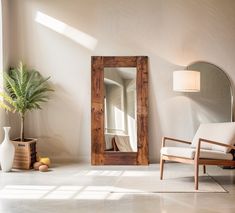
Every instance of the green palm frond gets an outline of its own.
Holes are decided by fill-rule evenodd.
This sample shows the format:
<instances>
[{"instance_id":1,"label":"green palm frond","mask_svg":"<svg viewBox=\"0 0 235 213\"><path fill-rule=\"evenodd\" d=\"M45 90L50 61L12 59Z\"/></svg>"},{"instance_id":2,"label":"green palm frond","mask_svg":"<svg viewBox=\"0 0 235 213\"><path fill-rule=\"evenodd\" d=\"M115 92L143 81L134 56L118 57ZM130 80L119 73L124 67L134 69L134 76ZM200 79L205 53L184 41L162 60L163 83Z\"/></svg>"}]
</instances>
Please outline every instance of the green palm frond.
<instances>
[{"instance_id":1,"label":"green palm frond","mask_svg":"<svg viewBox=\"0 0 235 213\"><path fill-rule=\"evenodd\" d=\"M0 101L0 108L1 108L7 111L13 111L13 109L2 101Z\"/></svg>"},{"instance_id":2,"label":"green palm frond","mask_svg":"<svg viewBox=\"0 0 235 213\"><path fill-rule=\"evenodd\" d=\"M8 103L12 105L16 111L23 115L26 111L36 109L41 109L41 103L48 101L49 97L49 92L54 91L50 87L48 83L49 78L44 78L38 71L34 70L28 70L26 66L22 62L15 68L10 70L9 73L4 72L5 88L8 95ZM5 96L4 99L7 101Z\"/></svg>"},{"instance_id":3,"label":"green palm frond","mask_svg":"<svg viewBox=\"0 0 235 213\"><path fill-rule=\"evenodd\" d=\"M0 92L0 97L1 97L7 102L12 105L14 104L13 100L12 99L8 94L4 92Z\"/></svg>"},{"instance_id":4,"label":"green palm frond","mask_svg":"<svg viewBox=\"0 0 235 213\"><path fill-rule=\"evenodd\" d=\"M3 92L0 92L0 98L1 96L3 100L4 101L0 100L0 108L1 108L7 111L13 111L13 108L11 106L15 106L14 105L14 103L11 97L7 94ZM10 106L8 105L12 105Z\"/></svg>"}]
</instances>

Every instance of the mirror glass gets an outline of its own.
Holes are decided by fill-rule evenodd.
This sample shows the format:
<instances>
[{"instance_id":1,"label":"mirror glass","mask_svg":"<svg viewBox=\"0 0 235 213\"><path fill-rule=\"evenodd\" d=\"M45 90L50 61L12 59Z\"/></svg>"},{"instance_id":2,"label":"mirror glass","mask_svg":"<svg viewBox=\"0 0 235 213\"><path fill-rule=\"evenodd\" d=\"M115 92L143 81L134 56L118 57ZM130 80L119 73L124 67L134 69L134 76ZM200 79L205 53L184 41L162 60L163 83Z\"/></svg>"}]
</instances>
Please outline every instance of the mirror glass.
<instances>
[{"instance_id":1,"label":"mirror glass","mask_svg":"<svg viewBox=\"0 0 235 213\"><path fill-rule=\"evenodd\" d=\"M110 152L137 152L137 106L136 83L136 68L130 67L132 68L104 68L104 98L105 120L105 133L104 131L105 139L105 151Z\"/></svg>"},{"instance_id":2,"label":"mirror glass","mask_svg":"<svg viewBox=\"0 0 235 213\"><path fill-rule=\"evenodd\" d=\"M193 102L196 124L197 127L200 123L219 122L225 122L232 121L233 113L232 93L230 80L224 71L215 65L207 62L203 62L199 61L193 63L186 68L189 70L195 70L200 71L201 79L201 85L200 92L196 93L189 93L187 94Z\"/></svg>"}]
</instances>

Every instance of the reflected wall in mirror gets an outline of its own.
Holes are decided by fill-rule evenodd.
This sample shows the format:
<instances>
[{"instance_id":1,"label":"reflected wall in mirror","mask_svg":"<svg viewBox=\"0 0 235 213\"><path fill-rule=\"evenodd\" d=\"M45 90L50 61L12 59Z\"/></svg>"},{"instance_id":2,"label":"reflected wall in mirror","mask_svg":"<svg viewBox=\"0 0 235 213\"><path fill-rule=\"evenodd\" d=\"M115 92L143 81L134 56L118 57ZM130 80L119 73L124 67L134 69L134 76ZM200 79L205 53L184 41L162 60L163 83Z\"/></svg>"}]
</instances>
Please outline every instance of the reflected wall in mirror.
<instances>
[{"instance_id":1,"label":"reflected wall in mirror","mask_svg":"<svg viewBox=\"0 0 235 213\"><path fill-rule=\"evenodd\" d=\"M195 128L196 130L200 123L204 123L227 122L233 120L233 94L230 80L225 72L220 68L213 64L206 62L202 61L198 61L191 64L186 68L189 70L196 70L200 72L201 78L201 85L200 92L196 93L188 93L187 95L194 103L194 116Z\"/></svg>"},{"instance_id":2,"label":"reflected wall in mirror","mask_svg":"<svg viewBox=\"0 0 235 213\"><path fill-rule=\"evenodd\" d=\"M91 149L91 165L149 165L148 146L148 56L93 56L91 63Z\"/></svg>"},{"instance_id":3,"label":"reflected wall in mirror","mask_svg":"<svg viewBox=\"0 0 235 213\"><path fill-rule=\"evenodd\" d=\"M105 111L104 115L105 119L105 144L104 146L106 151L133 152L137 152L137 109L136 76L136 68L129 67L127 68L104 68L104 107Z\"/></svg>"}]
</instances>

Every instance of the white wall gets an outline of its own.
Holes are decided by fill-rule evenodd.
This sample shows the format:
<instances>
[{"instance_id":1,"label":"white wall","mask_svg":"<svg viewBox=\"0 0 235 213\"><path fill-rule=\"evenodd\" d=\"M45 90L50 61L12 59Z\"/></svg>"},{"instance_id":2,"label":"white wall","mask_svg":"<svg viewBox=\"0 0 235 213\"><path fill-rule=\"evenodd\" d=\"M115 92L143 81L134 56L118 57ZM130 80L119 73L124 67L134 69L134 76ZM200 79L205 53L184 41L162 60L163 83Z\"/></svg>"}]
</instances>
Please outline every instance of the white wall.
<instances>
[{"instance_id":1,"label":"white wall","mask_svg":"<svg viewBox=\"0 0 235 213\"><path fill-rule=\"evenodd\" d=\"M9 26L10 22L9 5L7 0L1 0L0 2L1 6L1 10L0 14L1 18L0 28L0 50L1 48L0 57L0 73L1 71L0 78L0 90L3 90L3 77L2 72L8 69L10 53L10 49L9 47L10 43L9 38L10 29ZM9 125L6 112L2 109L0 109L0 141L2 141L4 136L2 127L5 126Z\"/></svg>"},{"instance_id":2,"label":"white wall","mask_svg":"<svg viewBox=\"0 0 235 213\"><path fill-rule=\"evenodd\" d=\"M49 103L45 105L44 110L27 115L27 135L40 137L39 150L42 154L57 158L90 159L90 63L92 55L144 55L149 56L149 70L150 74L149 95L150 106L149 111L149 136L150 156L151 162L159 160L160 139L164 134L190 140L195 131L192 127L192 107L188 98L184 96L177 96L172 90L172 72L194 61L200 60L209 61L223 68L234 81L235 77L235 0L229 0L114 0L13 0L9 1L11 18L11 65L16 64L19 59L41 71L43 75L50 76L54 87L56 91ZM35 22L35 16L38 11L47 14L93 37L88 37L94 46L96 38L97 44L94 49L89 49L58 33ZM10 122L15 127L15 119Z\"/></svg>"}]
</instances>

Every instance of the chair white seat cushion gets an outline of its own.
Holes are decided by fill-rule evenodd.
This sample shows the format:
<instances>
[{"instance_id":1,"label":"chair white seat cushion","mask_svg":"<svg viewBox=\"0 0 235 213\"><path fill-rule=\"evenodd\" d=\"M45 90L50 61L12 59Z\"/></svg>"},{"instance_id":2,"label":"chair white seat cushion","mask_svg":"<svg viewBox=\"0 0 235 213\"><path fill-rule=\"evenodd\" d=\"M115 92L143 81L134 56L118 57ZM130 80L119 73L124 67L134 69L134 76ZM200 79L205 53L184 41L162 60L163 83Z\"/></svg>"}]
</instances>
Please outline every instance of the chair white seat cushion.
<instances>
[{"instance_id":1,"label":"chair white seat cushion","mask_svg":"<svg viewBox=\"0 0 235 213\"><path fill-rule=\"evenodd\" d=\"M188 147L163 147L161 150L161 154L163 155L179 157L194 159L196 151L196 149ZM211 159L230 160L234 159L233 158L233 155L230 153L226 153L221 151L213 150L201 149L200 152L200 158Z\"/></svg>"}]
</instances>

